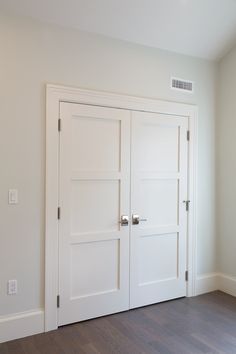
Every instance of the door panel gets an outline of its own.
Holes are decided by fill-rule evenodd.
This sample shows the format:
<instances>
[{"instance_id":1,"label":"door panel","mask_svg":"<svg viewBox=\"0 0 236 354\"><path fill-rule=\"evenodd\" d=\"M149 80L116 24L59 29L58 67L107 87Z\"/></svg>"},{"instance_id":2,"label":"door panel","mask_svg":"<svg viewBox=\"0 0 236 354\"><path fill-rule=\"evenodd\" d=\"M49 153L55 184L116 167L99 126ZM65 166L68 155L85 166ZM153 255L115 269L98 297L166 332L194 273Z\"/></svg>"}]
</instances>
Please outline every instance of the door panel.
<instances>
[{"instance_id":1,"label":"door panel","mask_svg":"<svg viewBox=\"0 0 236 354\"><path fill-rule=\"evenodd\" d=\"M71 228L72 234L96 232L101 231L113 231L117 232L118 228L117 222L119 219L119 210L120 188L119 180L80 180L80 182L76 181L72 181L71 186Z\"/></svg>"},{"instance_id":2,"label":"door panel","mask_svg":"<svg viewBox=\"0 0 236 354\"><path fill-rule=\"evenodd\" d=\"M140 181L140 199L142 202L140 206L140 215L148 215L147 223L146 221L144 226L150 226L155 227L161 225L176 225L178 220L178 197L179 185L178 180L174 179L169 179L165 178L159 179L149 179L147 178Z\"/></svg>"},{"instance_id":3,"label":"door panel","mask_svg":"<svg viewBox=\"0 0 236 354\"><path fill-rule=\"evenodd\" d=\"M71 297L75 299L78 297L84 297L94 295L98 293L113 291L118 291L119 287L119 240L104 240L106 241L94 242L88 242L79 244L75 244L71 251Z\"/></svg>"},{"instance_id":4,"label":"door panel","mask_svg":"<svg viewBox=\"0 0 236 354\"><path fill-rule=\"evenodd\" d=\"M139 150L140 154L139 159L140 157L139 165L140 171L149 172L178 172L178 154L179 152L177 148L178 146L179 130L179 126L167 125L163 126L157 123L154 118L153 122L148 121L144 121L141 128L142 130L142 139L140 143L143 147ZM163 154L166 157L163 160ZM134 117L136 114L134 112ZM158 164L155 163L158 161Z\"/></svg>"},{"instance_id":5,"label":"door panel","mask_svg":"<svg viewBox=\"0 0 236 354\"><path fill-rule=\"evenodd\" d=\"M60 296L59 325L75 322L124 310L129 309L129 227L119 225L120 215L129 215L130 181L130 112L125 110L66 103L61 103L60 107L62 123L62 130L60 136L60 193L61 218L59 225L59 292Z\"/></svg>"},{"instance_id":6,"label":"door panel","mask_svg":"<svg viewBox=\"0 0 236 354\"><path fill-rule=\"evenodd\" d=\"M176 279L178 276L178 269L176 265L178 261L177 257L178 237L178 233L162 234L146 236L141 238L139 248L139 254L138 256L140 260L139 267L139 284L142 286L146 284L167 279ZM165 253L162 251L165 250Z\"/></svg>"},{"instance_id":7,"label":"door panel","mask_svg":"<svg viewBox=\"0 0 236 354\"><path fill-rule=\"evenodd\" d=\"M71 130L72 137L71 141L72 145L72 151L77 152L72 155L74 168L78 171L114 171L118 172L120 169L120 137L121 121L107 118L101 119L101 117L96 117L96 111L95 116L89 117L86 115L72 120L72 132ZM100 106L97 111L101 110ZM92 141L92 147L90 146Z\"/></svg>"},{"instance_id":8,"label":"door panel","mask_svg":"<svg viewBox=\"0 0 236 354\"><path fill-rule=\"evenodd\" d=\"M136 307L171 299L186 295L186 284L185 280L186 260L187 224L187 215L184 202L187 198L187 135L188 119L183 117L141 112L132 112L132 121L131 192L131 205L132 213L138 214L143 221L136 225L132 225L131 236L130 307Z\"/></svg>"}]
</instances>

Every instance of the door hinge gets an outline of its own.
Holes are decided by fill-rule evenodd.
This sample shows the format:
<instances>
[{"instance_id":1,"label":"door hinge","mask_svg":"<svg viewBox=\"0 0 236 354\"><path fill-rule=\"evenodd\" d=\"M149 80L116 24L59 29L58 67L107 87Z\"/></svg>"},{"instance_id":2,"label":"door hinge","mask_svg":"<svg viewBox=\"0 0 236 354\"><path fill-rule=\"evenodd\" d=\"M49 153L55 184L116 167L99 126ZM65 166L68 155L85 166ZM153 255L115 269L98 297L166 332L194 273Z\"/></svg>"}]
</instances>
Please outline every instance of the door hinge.
<instances>
[{"instance_id":1,"label":"door hinge","mask_svg":"<svg viewBox=\"0 0 236 354\"><path fill-rule=\"evenodd\" d=\"M61 119L59 117L58 122L58 130L60 133L61 129Z\"/></svg>"},{"instance_id":2,"label":"door hinge","mask_svg":"<svg viewBox=\"0 0 236 354\"><path fill-rule=\"evenodd\" d=\"M61 209L62 208L58 207L57 212L57 217L59 221L61 217Z\"/></svg>"},{"instance_id":3,"label":"door hinge","mask_svg":"<svg viewBox=\"0 0 236 354\"><path fill-rule=\"evenodd\" d=\"M185 281L188 282L188 277L189 279L188 274L189 276L187 269L185 272Z\"/></svg>"},{"instance_id":4,"label":"door hinge","mask_svg":"<svg viewBox=\"0 0 236 354\"><path fill-rule=\"evenodd\" d=\"M187 141L190 141L190 131L188 129L187 134Z\"/></svg>"},{"instance_id":5,"label":"door hinge","mask_svg":"<svg viewBox=\"0 0 236 354\"><path fill-rule=\"evenodd\" d=\"M60 308L60 295L57 295L57 308Z\"/></svg>"},{"instance_id":6,"label":"door hinge","mask_svg":"<svg viewBox=\"0 0 236 354\"><path fill-rule=\"evenodd\" d=\"M191 200L186 200L188 201L183 201L184 204L185 202L186 208L187 213L189 211L190 201Z\"/></svg>"}]
</instances>

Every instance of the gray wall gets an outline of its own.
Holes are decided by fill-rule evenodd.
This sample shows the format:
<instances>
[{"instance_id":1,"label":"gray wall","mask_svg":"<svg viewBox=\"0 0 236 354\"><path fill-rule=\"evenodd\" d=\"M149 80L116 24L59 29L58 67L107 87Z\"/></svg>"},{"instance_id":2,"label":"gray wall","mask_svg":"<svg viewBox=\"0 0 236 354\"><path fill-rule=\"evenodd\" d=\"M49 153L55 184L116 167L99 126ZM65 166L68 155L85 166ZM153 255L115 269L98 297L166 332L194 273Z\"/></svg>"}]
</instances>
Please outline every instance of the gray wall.
<instances>
[{"instance_id":1,"label":"gray wall","mask_svg":"<svg viewBox=\"0 0 236 354\"><path fill-rule=\"evenodd\" d=\"M216 177L217 175L217 216L218 250L218 267L221 272L232 276L236 276L236 199L236 46L229 54L225 56L219 64L219 88L217 114L217 132L216 136L217 156Z\"/></svg>"}]
</instances>

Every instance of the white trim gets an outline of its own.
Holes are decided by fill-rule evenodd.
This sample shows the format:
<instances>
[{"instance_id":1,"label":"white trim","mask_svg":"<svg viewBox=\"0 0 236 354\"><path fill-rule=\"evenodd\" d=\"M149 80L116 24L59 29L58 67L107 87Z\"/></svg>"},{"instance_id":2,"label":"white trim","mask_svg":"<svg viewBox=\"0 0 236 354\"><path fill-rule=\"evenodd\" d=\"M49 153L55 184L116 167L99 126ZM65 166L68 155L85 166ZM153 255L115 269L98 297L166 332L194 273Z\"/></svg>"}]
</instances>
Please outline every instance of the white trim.
<instances>
[{"instance_id":1,"label":"white trim","mask_svg":"<svg viewBox=\"0 0 236 354\"><path fill-rule=\"evenodd\" d=\"M19 313L17 313L5 316L0 316L0 343L7 341L16 339L36 334L44 332L44 312L41 308L37 310L30 311Z\"/></svg>"},{"instance_id":2,"label":"white trim","mask_svg":"<svg viewBox=\"0 0 236 354\"><path fill-rule=\"evenodd\" d=\"M191 136L189 147L189 197L191 204L188 229L189 233L188 252L188 260L189 280L187 288L187 296L193 296L195 292L196 252L196 192L197 160L197 107L193 105L122 95L112 93L102 92L52 85L47 85L46 129L46 218L45 265L45 331L53 330L57 328L57 318L56 297L58 293L58 222L57 218L58 196L58 133L57 128L59 113L59 106L60 102L70 102L111 107L130 110L152 112L189 117L190 124L189 128Z\"/></svg>"},{"instance_id":3,"label":"white trim","mask_svg":"<svg viewBox=\"0 0 236 354\"><path fill-rule=\"evenodd\" d=\"M196 281L196 295L200 295L203 294L217 290L221 290L219 288L219 274L217 273L209 273L205 274L197 276Z\"/></svg>"},{"instance_id":4,"label":"white trim","mask_svg":"<svg viewBox=\"0 0 236 354\"><path fill-rule=\"evenodd\" d=\"M232 276L222 273L207 273L209 274L205 274L197 276L196 281L196 295L200 295L206 293L217 290L219 290L223 292L236 297L236 277Z\"/></svg>"},{"instance_id":5,"label":"white trim","mask_svg":"<svg viewBox=\"0 0 236 354\"><path fill-rule=\"evenodd\" d=\"M219 274L219 290L220 290L226 293L236 297L236 277L231 276L226 274L220 273Z\"/></svg>"}]
</instances>

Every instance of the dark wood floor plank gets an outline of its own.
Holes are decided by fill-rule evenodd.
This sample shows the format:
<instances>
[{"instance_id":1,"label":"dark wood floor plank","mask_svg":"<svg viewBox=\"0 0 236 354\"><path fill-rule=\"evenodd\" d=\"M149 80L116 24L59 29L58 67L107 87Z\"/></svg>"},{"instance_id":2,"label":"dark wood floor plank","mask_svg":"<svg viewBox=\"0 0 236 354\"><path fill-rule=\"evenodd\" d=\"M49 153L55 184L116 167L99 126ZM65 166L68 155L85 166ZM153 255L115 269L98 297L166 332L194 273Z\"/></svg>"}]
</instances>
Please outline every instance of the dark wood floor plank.
<instances>
[{"instance_id":1,"label":"dark wood floor plank","mask_svg":"<svg viewBox=\"0 0 236 354\"><path fill-rule=\"evenodd\" d=\"M218 291L193 298L184 298L129 311L109 316L62 327L54 331L0 344L0 354L236 354L236 298Z\"/></svg>"}]
</instances>

